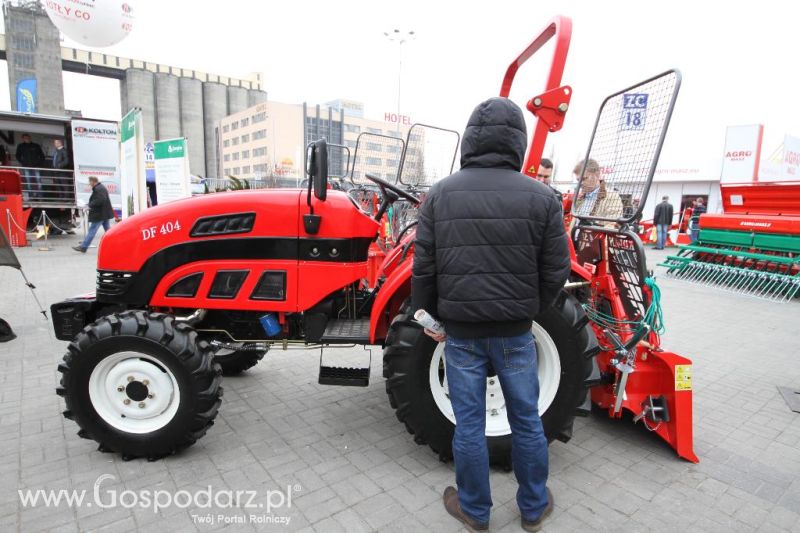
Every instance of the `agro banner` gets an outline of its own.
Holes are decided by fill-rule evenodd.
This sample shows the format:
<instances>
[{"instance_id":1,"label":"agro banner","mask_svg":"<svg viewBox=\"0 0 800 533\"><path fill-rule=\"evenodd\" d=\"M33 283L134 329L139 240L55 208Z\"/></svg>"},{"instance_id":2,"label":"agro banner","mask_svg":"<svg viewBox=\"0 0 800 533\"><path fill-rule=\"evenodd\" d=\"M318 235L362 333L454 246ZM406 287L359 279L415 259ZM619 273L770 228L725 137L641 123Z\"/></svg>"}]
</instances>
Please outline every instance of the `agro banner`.
<instances>
[{"instance_id":1,"label":"agro banner","mask_svg":"<svg viewBox=\"0 0 800 533\"><path fill-rule=\"evenodd\" d=\"M143 128L141 110L137 108L130 111L125 115L120 123L120 159L122 210L122 219L133 215L145 209L147 200L145 170Z\"/></svg>"},{"instance_id":2,"label":"agro banner","mask_svg":"<svg viewBox=\"0 0 800 533\"><path fill-rule=\"evenodd\" d=\"M185 138L156 141L154 145L155 170L156 178L156 192L159 205L179 199L191 196L189 163L187 142Z\"/></svg>"},{"instance_id":3,"label":"agro banner","mask_svg":"<svg viewBox=\"0 0 800 533\"><path fill-rule=\"evenodd\" d=\"M116 210L121 208L118 136L118 124L114 122L107 122L80 120L73 120L71 124L72 134L72 146L77 204L82 207L87 205L91 192L91 188L88 181L89 176L95 176L104 184L108 191L112 205Z\"/></svg>"},{"instance_id":4,"label":"agro banner","mask_svg":"<svg viewBox=\"0 0 800 533\"><path fill-rule=\"evenodd\" d=\"M800 181L800 138L787 135L784 138L783 161L783 174L786 180L795 181Z\"/></svg>"},{"instance_id":5,"label":"agro banner","mask_svg":"<svg viewBox=\"0 0 800 533\"><path fill-rule=\"evenodd\" d=\"M7 266L18 269L22 268L13 250L8 241L3 228L0 226L0 266Z\"/></svg>"},{"instance_id":6,"label":"agro banner","mask_svg":"<svg viewBox=\"0 0 800 533\"><path fill-rule=\"evenodd\" d=\"M725 149L720 183L737 183L752 182L758 179L758 170L763 132L763 125L729 126L726 131Z\"/></svg>"}]
</instances>

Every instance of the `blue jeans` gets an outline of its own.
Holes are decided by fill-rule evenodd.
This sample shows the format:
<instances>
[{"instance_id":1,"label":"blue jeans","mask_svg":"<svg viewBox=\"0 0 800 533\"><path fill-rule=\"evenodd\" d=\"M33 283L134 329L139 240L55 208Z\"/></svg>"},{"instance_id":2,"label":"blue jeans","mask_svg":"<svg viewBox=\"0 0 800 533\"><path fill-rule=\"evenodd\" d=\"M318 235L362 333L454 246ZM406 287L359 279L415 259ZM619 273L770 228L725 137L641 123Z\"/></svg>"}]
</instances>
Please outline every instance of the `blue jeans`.
<instances>
[{"instance_id":1,"label":"blue jeans","mask_svg":"<svg viewBox=\"0 0 800 533\"><path fill-rule=\"evenodd\" d=\"M700 229L699 225L699 221L690 221L690 239L692 243L696 243L699 237L699 233Z\"/></svg>"},{"instance_id":2,"label":"blue jeans","mask_svg":"<svg viewBox=\"0 0 800 533\"><path fill-rule=\"evenodd\" d=\"M530 520L539 519L547 504L546 482L548 475L548 445L538 411L539 386L537 372L537 353L532 333L528 332L520 336L471 339L461 339L448 336L445 347L446 373L450 397L457 423L453 440L453 450L459 498L462 511L472 518L483 523L489 522L491 503L488 450L485 434L486 418L486 382L490 363L495 370L503 392L512 435L512 458L514 471L518 482L517 503L523 518Z\"/></svg>"},{"instance_id":3,"label":"blue jeans","mask_svg":"<svg viewBox=\"0 0 800 533\"><path fill-rule=\"evenodd\" d=\"M662 249L665 247L667 236L668 228L669 226L665 224L656 225L657 234L657 238L656 249Z\"/></svg>"},{"instance_id":4,"label":"blue jeans","mask_svg":"<svg viewBox=\"0 0 800 533\"><path fill-rule=\"evenodd\" d=\"M23 180L23 190L26 192L32 192L41 193L41 176L40 171L31 169L24 168L19 170Z\"/></svg>"},{"instance_id":5,"label":"blue jeans","mask_svg":"<svg viewBox=\"0 0 800 533\"><path fill-rule=\"evenodd\" d=\"M85 238L80 247L84 249L88 249L101 225L106 233L109 230L110 226L109 220L102 220L104 221L91 222Z\"/></svg>"}]
</instances>

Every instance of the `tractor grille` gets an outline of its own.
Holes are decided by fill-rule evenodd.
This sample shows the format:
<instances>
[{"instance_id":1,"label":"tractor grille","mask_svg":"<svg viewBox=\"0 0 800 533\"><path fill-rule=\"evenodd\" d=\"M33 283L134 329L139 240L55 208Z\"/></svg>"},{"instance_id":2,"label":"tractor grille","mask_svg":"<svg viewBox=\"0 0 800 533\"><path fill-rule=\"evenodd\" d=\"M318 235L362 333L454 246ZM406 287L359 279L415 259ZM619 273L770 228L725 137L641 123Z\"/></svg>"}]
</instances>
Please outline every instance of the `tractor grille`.
<instances>
[{"instance_id":1,"label":"tractor grille","mask_svg":"<svg viewBox=\"0 0 800 533\"><path fill-rule=\"evenodd\" d=\"M135 273L131 272L98 270L97 273L97 295L110 296L118 296L125 293L133 281Z\"/></svg>"}]
</instances>

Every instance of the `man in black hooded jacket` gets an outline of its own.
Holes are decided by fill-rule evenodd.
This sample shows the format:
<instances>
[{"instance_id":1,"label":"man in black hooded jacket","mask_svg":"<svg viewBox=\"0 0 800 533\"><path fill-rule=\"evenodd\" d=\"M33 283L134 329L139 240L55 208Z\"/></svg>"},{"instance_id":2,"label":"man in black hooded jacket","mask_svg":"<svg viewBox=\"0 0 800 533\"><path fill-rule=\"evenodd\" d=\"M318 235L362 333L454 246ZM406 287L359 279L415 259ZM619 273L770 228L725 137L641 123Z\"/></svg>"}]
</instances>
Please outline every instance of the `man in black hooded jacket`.
<instances>
[{"instance_id":1,"label":"man in black hooded jacket","mask_svg":"<svg viewBox=\"0 0 800 533\"><path fill-rule=\"evenodd\" d=\"M473 530L487 530L491 505L488 452L485 439L487 374L491 365L500 380L512 434L512 461L519 488L517 498L524 530L536 530L552 510L553 498L546 486L548 471L548 449L538 410L537 355L531 328L533 317L552 304L571 271L561 206L549 187L520 173L528 141L522 110L507 98L492 98L476 106L468 122L461 145L461 170L433 185L420 210L412 277L412 307L422 308L443 322L447 336L425 332L445 346L446 372L450 396L457 423L453 443L457 488L447 487L443 497L447 511Z\"/></svg>"}]
</instances>

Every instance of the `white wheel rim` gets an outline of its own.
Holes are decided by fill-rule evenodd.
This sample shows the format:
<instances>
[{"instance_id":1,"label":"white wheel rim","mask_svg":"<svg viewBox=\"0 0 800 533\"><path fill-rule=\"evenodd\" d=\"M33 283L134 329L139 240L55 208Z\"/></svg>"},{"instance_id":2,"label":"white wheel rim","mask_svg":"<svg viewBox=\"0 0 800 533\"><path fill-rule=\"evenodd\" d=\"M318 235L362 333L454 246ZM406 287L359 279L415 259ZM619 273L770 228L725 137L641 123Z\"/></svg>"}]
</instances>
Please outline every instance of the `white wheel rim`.
<instances>
[{"instance_id":1,"label":"white wheel rim","mask_svg":"<svg viewBox=\"0 0 800 533\"><path fill-rule=\"evenodd\" d=\"M555 398L560 384L561 368L558 351L554 342L544 328L534 321L531 328L536 344L538 363L539 392L538 409L540 416L546 412ZM497 376L487 378L486 399L486 436L494 437L508 435L511 431L502 390ZM435 403L443 415L452 423L456 423L447 385L446 373L439 370L444 368L444 343L439 343L435 349L431 361L429 373L430 386Z\"/></svg>"},{"instance_id":2,"label":"white wheel rim","mask_svg":"<svg viewBox=\"0 0 800 533\"><path fill-rule=\"evenodd\" d=\"M180 403L180 390L176 379L170 370L154 357L145 354L132 352L119 352L106 357L95 366L89 378L89 394L92 405L99 416L107 423L117 429L128 433L141 434L153 432L164 427L174 418Z\"/></svg>"}]
</instances>

